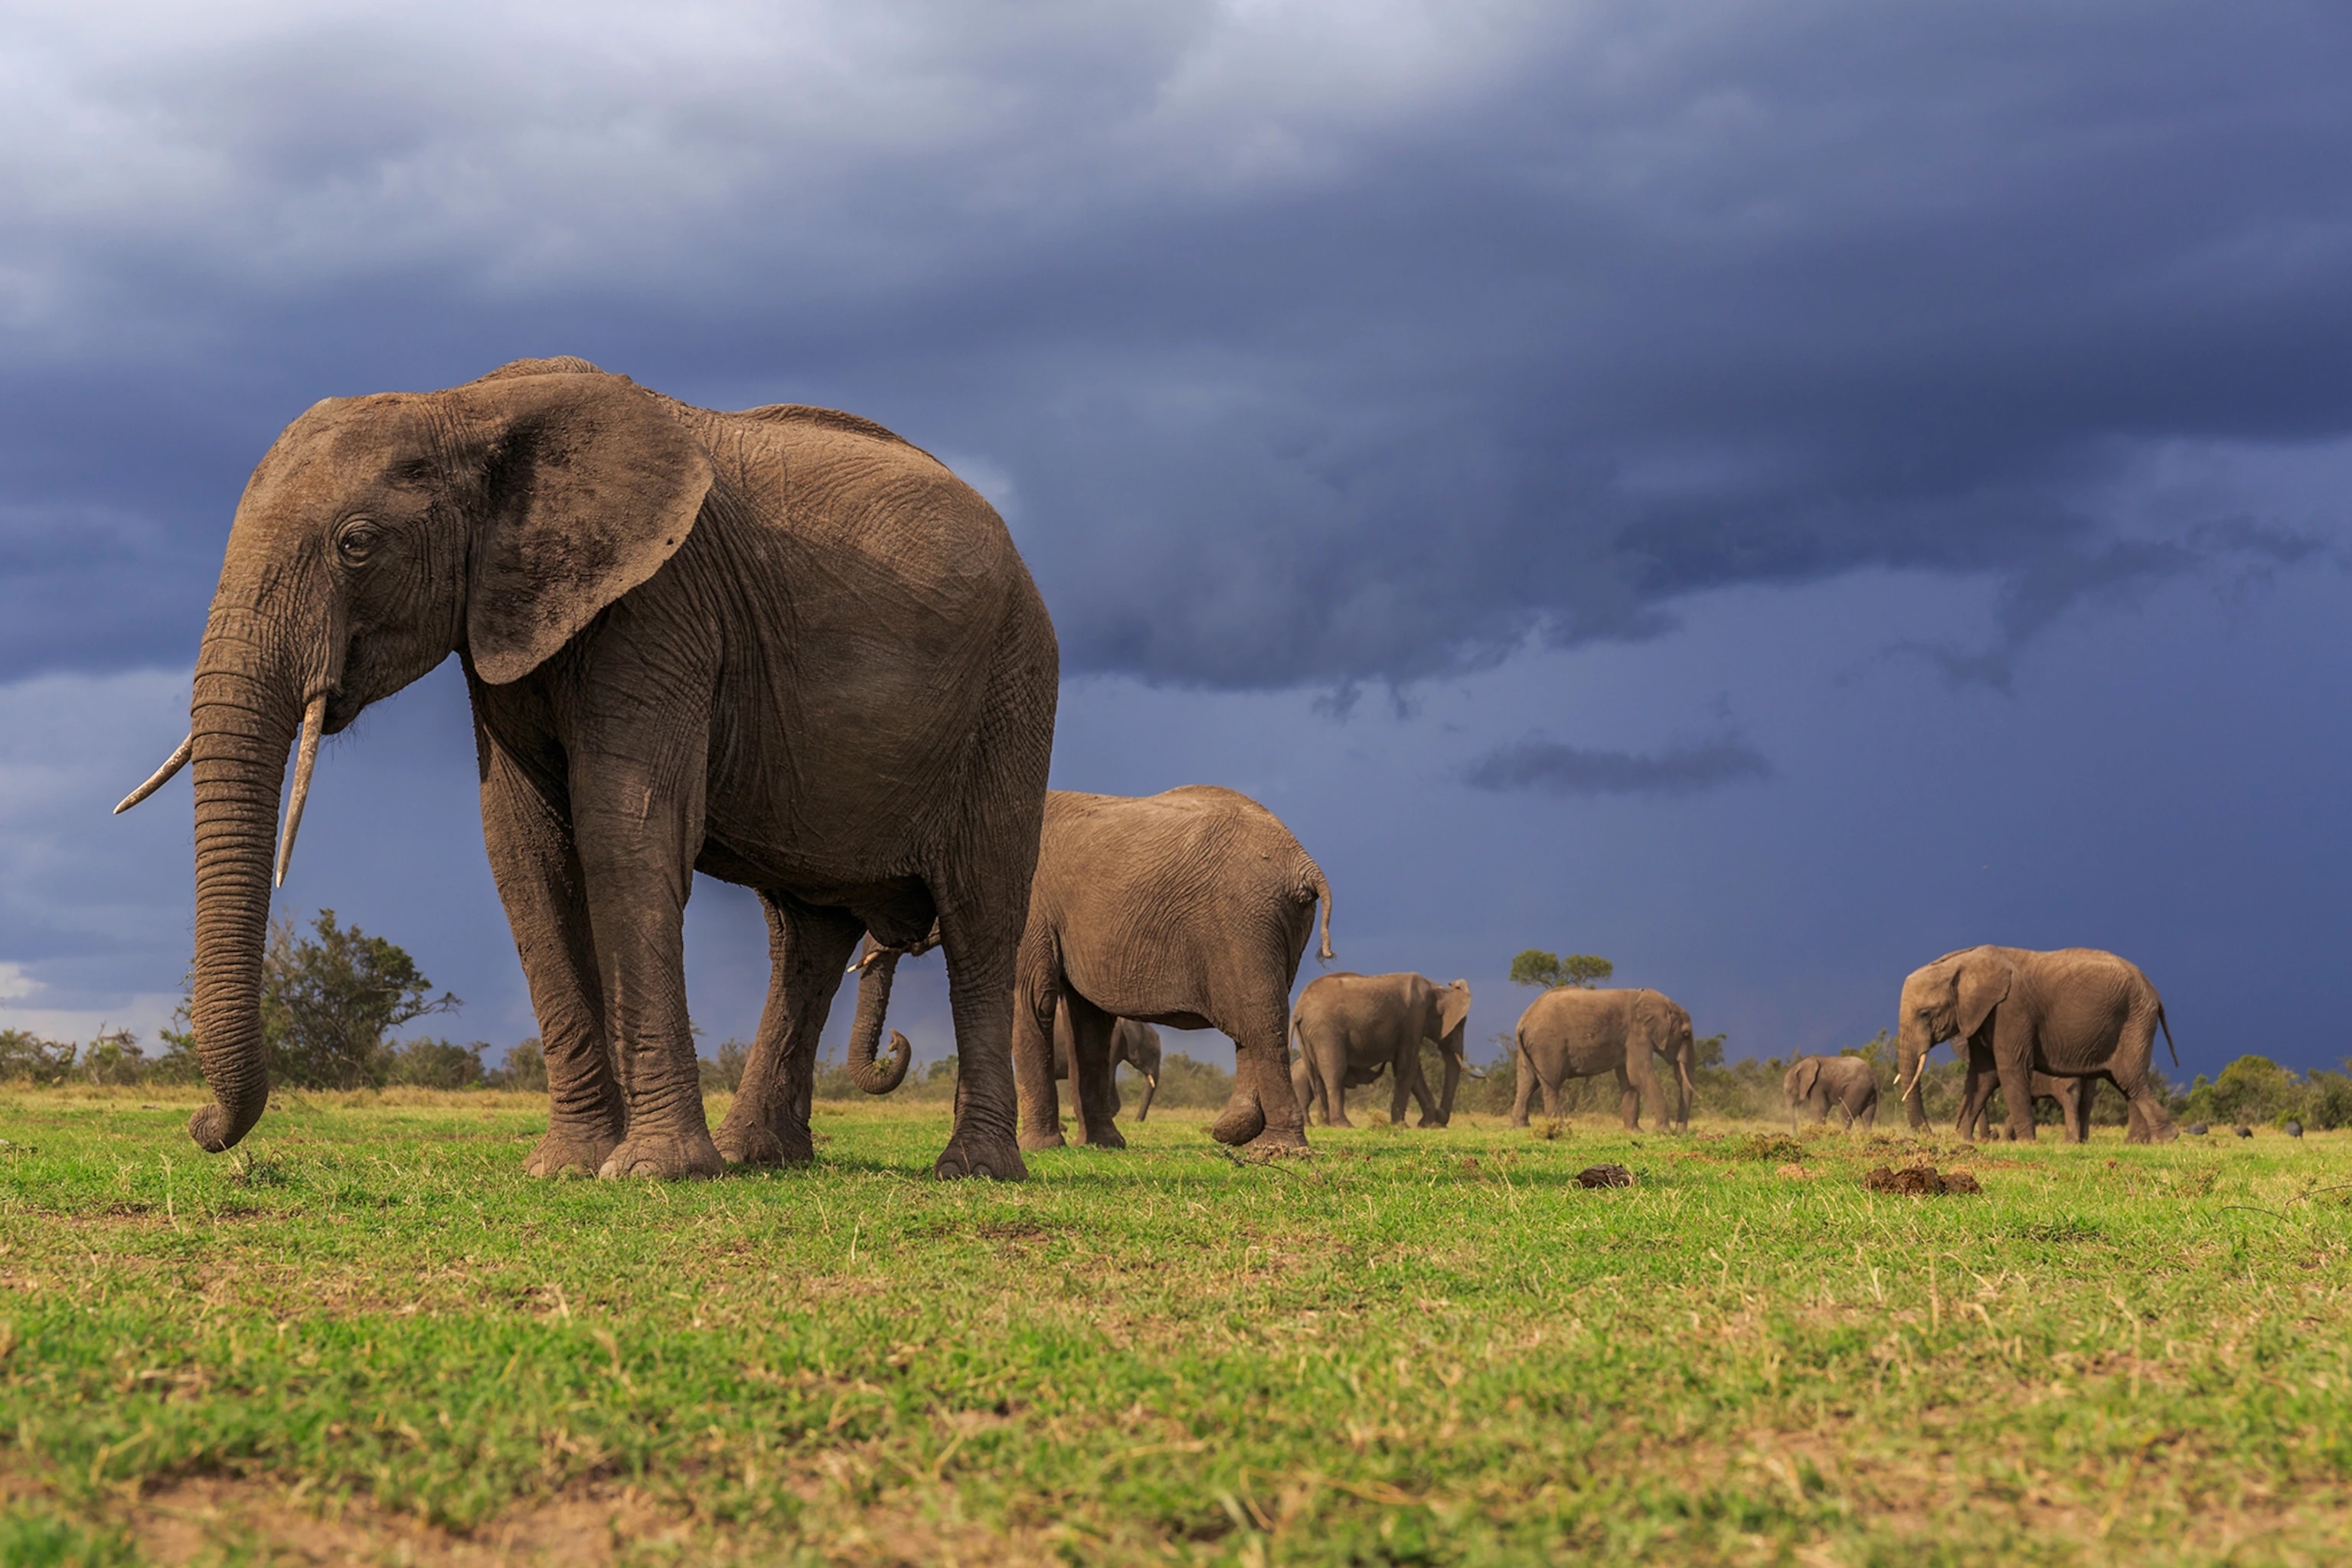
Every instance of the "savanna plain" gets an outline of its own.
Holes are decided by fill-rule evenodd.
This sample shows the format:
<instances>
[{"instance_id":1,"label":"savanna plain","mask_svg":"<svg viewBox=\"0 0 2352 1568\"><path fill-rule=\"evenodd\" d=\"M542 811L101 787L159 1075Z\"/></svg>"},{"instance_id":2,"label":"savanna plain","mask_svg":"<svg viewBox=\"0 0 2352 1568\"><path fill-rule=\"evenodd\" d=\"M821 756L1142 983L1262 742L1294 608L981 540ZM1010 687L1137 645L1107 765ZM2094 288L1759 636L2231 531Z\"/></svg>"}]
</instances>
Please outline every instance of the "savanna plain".
<instances>
[{"instance_id":1,"label":"savanna plain","mask_svg":"<svg viewBox=\"0 0 2352 1568\"><path fill-rule=\"evenodd\" d=\"M1312 1155L1253 1163L1210 1143L1199 1111L1155 1113L1122 1152L1074 1148L1033 1155L1024 1184L931 1181L947 1106L818 1103L814 1167L681 1184L529 1181L522 1157L545 1124L544 1098L507 1092L282 1095L243 1149L208 1158L184 1135L194 1094L139 1088L0 1093L0 1558L9 1563L1229 1562L1253 1563L2326 1562L2352 1544L2352 1133L2122 1142L1982 1145L1699 1120L1689 1135L1625 1134L1595 1115L1522 1131L1475 1115L1444 1129L1315 1130ZM1974 1174L1981 1194L1910 1197L1865 1190L1866 1171L1924 1163ZM1577 1172L1621 1163L1633 1185L1585 1189Z\"/></svg>"}]
</instances>

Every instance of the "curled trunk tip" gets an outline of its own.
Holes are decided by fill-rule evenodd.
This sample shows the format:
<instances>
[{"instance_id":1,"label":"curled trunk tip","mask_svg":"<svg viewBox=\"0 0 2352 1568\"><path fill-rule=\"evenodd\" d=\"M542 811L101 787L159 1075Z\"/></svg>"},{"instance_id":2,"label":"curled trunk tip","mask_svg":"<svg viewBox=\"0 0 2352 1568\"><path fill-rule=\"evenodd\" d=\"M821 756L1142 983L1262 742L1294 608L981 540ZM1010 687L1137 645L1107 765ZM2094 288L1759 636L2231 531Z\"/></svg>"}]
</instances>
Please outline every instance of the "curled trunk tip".
<instances>
[{"instance_id":1,"label":"curled trunk tip","mask_svg":"<svg viewBox=\"0 0 2352 1568\"><path fill-rule=\"evenodd\" d=\"M890 1032L891 1060L887 1067L869 1063L865 1071L857 1075L857 1085L863 1091L872 1095L883 1095L893 1091L903 1082L911 1064L911 1046L907 1037L894 1028Z\"/></svg>"}]
</instances>

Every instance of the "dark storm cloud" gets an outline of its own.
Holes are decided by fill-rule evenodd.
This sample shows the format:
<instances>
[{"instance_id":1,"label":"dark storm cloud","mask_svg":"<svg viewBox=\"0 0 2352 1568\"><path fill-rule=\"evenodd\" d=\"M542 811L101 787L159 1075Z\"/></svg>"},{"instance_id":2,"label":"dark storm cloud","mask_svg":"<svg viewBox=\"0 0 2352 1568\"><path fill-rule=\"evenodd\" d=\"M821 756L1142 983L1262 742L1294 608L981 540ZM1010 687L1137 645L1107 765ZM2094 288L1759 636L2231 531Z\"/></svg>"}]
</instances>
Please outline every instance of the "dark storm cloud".
<instances>
[{"instance_id":1,"label":"dark storm cloud","mask_svg":"<svg viewBox=\"0 0 2352 1568\"><path fill-rule=\"evenodd\" d=\"M2184 572L2278 563L2277 528L2123 536L2087 504L2154 441L2306 442L2352 427L2352 104L2340 81L2352 16L2332 7L1816 5L1270 11L869 7L778 19L716 7L698 28L589 7L554 19L497 5L448 17L268 16L187 36L48 35L25 50L47 97L15 112L79 128L88 145L14 134L15 237L0 241L1 395L23 414L0 429L1 675L187 658L241 477L281 425L320 395L455 383L520 353L581 353L698 402L800 399L855 406L991 479L1056 615L1067 668L1230 689L1415 679L1491 665L1524 645L1651 635L1694 593L1889 566L1992 575L2001 585L1990 653L1945 652L1957 677L2001 680L2013 648L2083 598Z\"/></svg>"},{"instance_id":2,"label":"dark storm cloud","mask_svg":"<svg viewBox=\"0 0 2352 1568\"><path fill-rule=\"evenodd\" d=\"M1653 756L1618 751L1583 749L1532 737L1486 752L1465 773L1465 783L1487 791L1530 791L1585 798L1605 795L1688 795L1735 783L1770 777L1771 768L1767 759L1751 746L1731 738L1673 747Z\"/></svg>"}]
</instances>

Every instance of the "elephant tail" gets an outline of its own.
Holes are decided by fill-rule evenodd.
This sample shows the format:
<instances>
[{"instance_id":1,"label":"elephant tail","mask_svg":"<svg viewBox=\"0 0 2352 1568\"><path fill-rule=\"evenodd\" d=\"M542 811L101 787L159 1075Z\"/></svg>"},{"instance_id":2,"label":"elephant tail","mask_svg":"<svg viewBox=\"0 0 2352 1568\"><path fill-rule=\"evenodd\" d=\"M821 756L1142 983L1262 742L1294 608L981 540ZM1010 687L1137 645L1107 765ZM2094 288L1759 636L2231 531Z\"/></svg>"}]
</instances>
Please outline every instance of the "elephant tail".
<instances>
[{"instance_id":1,"label":"elephant tail","mask_svg":"<svg viewBox=\"0 0 2352 1568\"><path fill-rule=\"evenodd\" d=\"M2165 1035L2169 1054L2177 1069L2179 1066L2177 1051L2163 1006L2159 1001L2157 1010L2157 1019Z\"/></svg>"},{"instance_id":2,"label":"elephant tail","mask_svg":"<svg viewBox=\"0 0 2352 1568\"><path fill-rule=\"evenodd\" d=\"M1336 956L1330 942L1329 925L1331 910L1331 892L1328 879L1318 864L1307 857L1301 896L1318 901L1320 906L1320 940L1318 962L1328 965Z\"/></svg>"}]
</instances>

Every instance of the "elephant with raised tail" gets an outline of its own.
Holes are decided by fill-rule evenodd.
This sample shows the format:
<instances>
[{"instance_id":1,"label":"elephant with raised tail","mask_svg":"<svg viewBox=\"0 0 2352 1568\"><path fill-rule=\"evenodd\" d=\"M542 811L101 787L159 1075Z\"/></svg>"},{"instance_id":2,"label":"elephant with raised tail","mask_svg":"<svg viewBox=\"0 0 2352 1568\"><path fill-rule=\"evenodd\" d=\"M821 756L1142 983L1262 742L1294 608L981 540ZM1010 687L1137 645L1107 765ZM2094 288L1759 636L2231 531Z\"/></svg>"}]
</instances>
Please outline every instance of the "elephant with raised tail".
<instances>
[{"instance_id":1,"label":"elephant with raised tail","mask_svg":"<svg viewBox=\"0 0 2352 1568\"><path fill-rule=\"evenodd\" d=\"M1275 815L1248 796L1214 785L1188 785L1143 798L1053 791L1046 797L1032 894L1019 945L1013 1024L1023 1149L1058 1148L1065 1143L1054 1069L1056 1014L1067 1012L1070 1075L1083 1142L1121 1148L1111 1056L1115 1022L1120 1018L1184 1029L1216 1028L1236 1044L1235 1087L1210 1131L1218 1142L1266 1148L1304 1147L1304 1121L1288 1078L1288 995L1321 905L1321 958L1329 959L1330 889L1321 869ZM853 1053L871 1057L881 1021L862 1008ZM869 981L886 978L898 953L885 949L866 966Z\"/></svg>"},{"instance_id":2,"label":"elephant with raised tail","mask_svg":"<svg viewBox=\"0 0 2352 1568\"><path fill-rule=\"evenodd\" d=\"M1423 1127L1447 1125L1463 1068L1465 1031L1471 1004L1469 983L1459 979L1444 987L1412 972L1373 975L1339 973L1320 976L1305 988L1292 1012L1292 1030L1300 1048L1291 1069L1293 1087L1305 1115L1319 1097L1327 1125L1350 1127L1345 1110L1345 1090L1374 1082L1385 1071L1392 1074L1391 1123L1402 1125L1408 1096L1419 1104ZM1438 1049L1446 1062L1442 1093L1433 1101L1422 1068L1421 1049L1424 1041Z\"/></svg>"},{"instance_id":3,"label":"elephant with raised tail","mask_svg":"<svg viewBox=\"0 0 2352 1568\"><path fill-rule=\"evenodd\" d=\"M1991 1089L1994 1073L2008 1110L2007 1136L2030 1141L2036 1136L2031 1106L2036 1077L2105 1079L2118 1087L2128 1101L2127 1142L2167 1142L2178 1134L2149 1079L2155 1033L2161 1026L2170 1046L2168 1023L2156 988L2137 966L2108 952L2086 949L2038 951L1984 945L1948 953L1907 975L1902 987L1897 1030L1898 1083L1909 1122L1915 1129L1927 1126L1918 1083L1929 1050L1947 1040L1965 1041L1969 1065L1958 1126L1969 1131ZM2070 1142L2088 1134L2080 1109L2067 1129Z\"/></svg>"},{"instance_id":4,"label":"elephant with raised tail","mask_svg":"<svg viewBox=\"0 0 2352 1568\"><path fill-rule=\"evenodd\" d=\"M1547 1117L1559 1116L1559 1087L1566 1079L1613 1073L1619 1085L1624 1129L1637 1131L1643 1101L1655 1097L1661 1119L1687 1129L1696 1043L1688 1012L1661 994L1648 989L1587 989L1564 985L1543 993L1523 1012L1513 1037L1517 1084L1510 1124L1527 1126L1530 1099L1539 1083ZM1653 1055L1665 1055L1675 1067L1679 1097L1671 1117L1652 1062Z\"/></svg>"},{"instance_id":5,"label":"elephant with raised tail","mask_svg":"<svg viewBox=\"0 0 2352 1568\"><path fill-rule=\"evenodd\" d=\"M867 420L796 405L722 414L685 405L576 359L523 360L447 391L324 400L293 422L263 458L239 501L196 668L190 737L126 807L194 762L196 891L193 1029L214 1100L190 1123L196 1142L216 1152L246 1136L267 1103L258 998L275 837L282 881L321 739L454 655L462 662L473 711L488 857L529 983L550 1077L551 1124L526 1169L679 1176L811 1157L806 1107L820 1030L861 933L903 943L940 924L961 1061L955 1127L936 1173L1020 1177L1010 1044L1014 953L1027 907L1053 736L1059 663L1051 620L1003 523L984 500L929 455ZM682 915L696 871L756 889L770 930L772 987L739 1095L714 1141L704 1116L683 978ZM295 779L280 831L278 800L290 745ZM868 1052L856 1068L870 1088L887 1079Z\"/></svg>"},{"instance_id":6,"label":"elephant with raised tail","mask_svg":"<svg viewBox=\"0 0 2352 1568\"><path fill-rule=\"evenodd\" d=\"M1800 1057L1784 1076L1784 1091L1792 1131L1796 1129L1800 1105L1811 1108L1815 1123L1825 1121L1832 1104L1843 1111L1843 1126L1850 1131L1858 1120L1867 1129L1874 1128L1880 1089L1872 1064L1859 1057Z\"/></svg>"}]
</instances>

